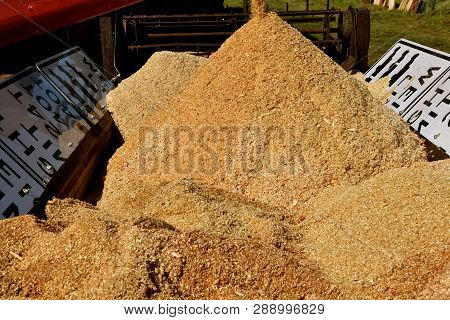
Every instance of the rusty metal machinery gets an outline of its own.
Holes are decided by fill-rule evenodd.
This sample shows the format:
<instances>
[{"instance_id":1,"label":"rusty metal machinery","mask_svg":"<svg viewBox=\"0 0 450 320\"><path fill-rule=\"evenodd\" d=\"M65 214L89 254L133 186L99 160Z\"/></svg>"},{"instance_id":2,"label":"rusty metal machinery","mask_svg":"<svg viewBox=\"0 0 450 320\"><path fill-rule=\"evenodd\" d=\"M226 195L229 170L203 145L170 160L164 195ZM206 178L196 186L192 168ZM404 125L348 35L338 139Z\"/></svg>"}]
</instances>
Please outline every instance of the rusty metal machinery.
<instances>
[{"instance_id":1,"label":"rusty metal machinery","mask_svg":"<svg viewBox=\"0 0 450 320\"><path fill-rule=\"evenodd\" d=\"M222 0L179 0L157 1L128 0L100 1L96 0L44 1L35 0L31 1L8 0L0 2L0 78L4 74L13 74L25 67L73 46L80 46L92 58L102 64L106 74L113 78L119 71L125 76L137 70L150 56L153 52L160 50L186 51L206 55L214 51L235 31L249 19L248 1L244 0L240 8L224 8ZM323 10L310 10L309 0L305 0L306 11L291 11L287 5L286 10L278 13L347 70L353 69L366 70L370 33L370 11L361 9L338 10L330 7L330 1Z\"/></svg>"},{"instance_id":2,"label":"rusty metal machinery","mask_svg":"<svg viewBox=\"0 0 450 320\"><path fill-rule=\"evenodd\" d=\"M147 57L153 52L163 50L190 52L207 55L217 50L224 41L250 19L249 13L243 13L183 14L125 15L123 19L124 32L128 54L137 57ZM352 69L367 70L368 54L370 35L370 12L366 10L349 9L345 11L335 9L277 12L283 19L300 30L302 34L323 50L337 62L341 64L348 70Z\"/></svg>"}]
</instances>

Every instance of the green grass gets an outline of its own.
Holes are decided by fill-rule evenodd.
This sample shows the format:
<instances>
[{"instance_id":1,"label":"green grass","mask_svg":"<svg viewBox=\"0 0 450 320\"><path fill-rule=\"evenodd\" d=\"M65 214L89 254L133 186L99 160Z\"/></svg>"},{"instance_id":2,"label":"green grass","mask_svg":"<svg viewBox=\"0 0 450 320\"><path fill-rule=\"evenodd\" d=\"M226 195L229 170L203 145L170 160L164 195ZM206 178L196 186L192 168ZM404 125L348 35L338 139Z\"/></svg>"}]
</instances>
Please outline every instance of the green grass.
<instances>
[{"instance_id":1,"label":"green grass","mask_svg":"<svg viewBox=\"0 0 450 320\"><path fill-rule=\"evenodd\" d=\"M371 12L371 44L369 56L369 63L372 64L378 60L397 40L404 38L446 52L450 52L450 0L436 0L436 9L434 13L412 14L397 10L392 11L376 6L370 6ZM267 0L270 10L284 10L288 1L290 10L304 10L306 6L306 0ZM331 7L346 9L350 5L356 7L363 6L362 1L358 0L330 0ZM310 0L310 9L324 9L326 0ZM242 6L242 0L225 0L225 4L232 6Z\"/></svg>"},{"instance_id":2,"label":"green grass","mask_svg":"<svg viewBox=\"0 0 450 320\"><path fill-rule=\"evenodd\" d=\"M371 46L369 55L370 62L374 62L392 46L398 39L403 38L446 52L450 52L450 0L437 1L437 10L432 14L411 14L399 11L388 11L385 9L372 7L371 22Z\"/></svg>"}]
</instances>

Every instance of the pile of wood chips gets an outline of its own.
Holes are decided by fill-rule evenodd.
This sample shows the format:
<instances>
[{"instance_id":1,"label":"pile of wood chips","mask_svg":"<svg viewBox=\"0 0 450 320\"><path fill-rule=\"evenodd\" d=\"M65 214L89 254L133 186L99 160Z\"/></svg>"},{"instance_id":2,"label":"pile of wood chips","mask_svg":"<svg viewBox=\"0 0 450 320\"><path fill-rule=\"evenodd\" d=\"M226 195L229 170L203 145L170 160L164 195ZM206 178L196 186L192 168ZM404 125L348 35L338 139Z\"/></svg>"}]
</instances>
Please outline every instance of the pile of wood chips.
<instances>
[{"instance_id":1,"label":"pile of wood chips","mask_svg":"<svg viewBox=\"0 0 450 320\"><path fill-rule=\"evenodd\" d=\"M96 208L76 200L54 200L46 207L47 221L27 216L0 222L0 298L60 299L389 299L450 298L449 265L450 160L428 164L422 143L395 114L383 106L379 98L373 97L365 85L346 73L312 44L274 14L258 15L234 35L205 63L192 57L161 54L109 96L117 120L126 142L111 159L102 199ZM275 160L276 166L268 169L266 160ZM260 135L270 129L276 134ZM130 112L141 117L126 117Z\"/></svg>"},{"instance_id":2,"label":"pile of wood chips","mask_svg":"<svg viewBox=\"0 0 450 320\"><path fill-rule=\"evenodd\" d=\"M151 208L146 199L162 184L183 179L191 179L247 198L252 201L289 211L314 196L323 188L331 185L354 184L389 169L408 165L426 159L422 142L396 115L371 95L366 86L349 75L309 41L274 13L253 19L230 38L208 61L169 106L153 112L146 123L147 128L131 136L111 160L100 207L147 213Z\"/></svg>"},{"instance_id":3,"label":"pile of wood chips","mask_svg":"<svg viewBox=\"0 0 450 320\"><path fill-rule=\"evenodd\" d=\"M165 52L156 52L149 60L139 71L125 80L114 90L107 96L108 107L118 128L125 140L131 135L131 133L146 125L147 119L151 114L151 112L165 106L172 98L178 94L185 84L207 59L203 58L181 53Z\"/></svg>"}]
</instances>

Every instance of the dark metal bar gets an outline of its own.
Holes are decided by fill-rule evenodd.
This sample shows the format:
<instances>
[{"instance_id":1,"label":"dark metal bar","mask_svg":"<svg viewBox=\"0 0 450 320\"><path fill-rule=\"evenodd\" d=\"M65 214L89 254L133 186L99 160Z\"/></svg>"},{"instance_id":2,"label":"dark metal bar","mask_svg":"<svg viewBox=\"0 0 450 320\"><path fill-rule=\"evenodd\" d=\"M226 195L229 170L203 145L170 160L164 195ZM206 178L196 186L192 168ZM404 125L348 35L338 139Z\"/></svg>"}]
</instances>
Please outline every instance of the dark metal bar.
<instances>
[{"instance_id":1,"label":"dark metal bar","mask_svg":"<svg viewBox=\"0 0 450 320\"><path fill-rule=\"evenodd\" d=\"M307 12L305 11L298 11L282 12L278 12L276 13L280 16L292 16L296 15L300 16L309 15L322 15L326 14L330 15L334 14L338 14L343 11L335 9L334 9L330 10L312 10Z\"/></svg>"},{"instance_id":2,"label":"dark metal bar","mask_svg":"<svg viewBox=\"0 0 450 320\"><path fill-rule=\"evenodd\" d=\"M155 25L159 27L163 27L167 25L192 25L190 24L199 25L204 25L208 26L221 25L231 24L235 22L246 22L247 20L226 19L228 20L212 21L201 21L203 20L195 21L158 21L140 20L139 23L143 25Z\"/></svg>"},{"instance_id":3,"label":"dark metal bar","mask_svg":"<svg viewBox=\"0 0 450 320\"><path fill-rule=\"evenodd\" d=\"M230 18L235 17L240 17L245 18L249 16L249 14L243 13L224 13L222 14L190 14L192 15L187 14L179 15L181 14L167 15L141 15L123 16L124 21L125 20L148 19L167 19L171 20L178 19L188 19L211 18L221 18L226 17Z\"/></svg>"},{"instance_id":4,"label":"dark metal bar","mask_svg":"<svg viewBox=\"0 0 450 320\"><path fill-rule=\"evenodd\" d=\"M186 37L195 37L216 36L230 36L235 32L199 32L197 33L155 33L147 34L148 39L149 38L167 38Z\"/></svg>"},{"instance_id":5,"label":"dark metal bar","mask_svg":"<svg viewBox=\"0 0 450 320\"><path fill-rule=\"evenodd\" d=\"M341 44L343 40L337 39L330 40L332 39L328 40L321 40L313 41L311 42L317 45L323 45L325 44L330 45L334 45Z\"/></svg>"},{"instance_id":6,"label":"dark metal bar","mask_svg":"<svg viewBox=\"0 0 450 320\"><path fill-rule=\"evenodd\" d=\"M157 21L153 21L139 20L139 24L149 28L153 26L157 27L176 26L184 26L182 25L196 26L198 23L198 26L220 26L228 24L243 24L247 22L247 20L238 20L232 21L234 20L214 21L184 21L180 22L174 21L165 21L161 22ZM316 22L323 21L323 17L317 16L315 17L284 17L283 20L290 22ZM336 16L331 16L329 21L333 22L336 21Z\"/></svg>"},{"instance_id":7,"label":"dark metal bar","mask_svg":"<svg viewBox=\"0 0 450 320\"><path fill-rule=\"evenodd\" d=\"M201 32L197 33L193 32L194 33L153 33L147 34L147 37L151 39L172 38L179 38L183 37L185 38L196 37L205 37L222 36L226 36L226 37L230 36L235 32ZM326 33L338 33L340 29L336 28L318 28L316 29L299 29L300 32L304 34L316 34L328 32Z\"/></svg>"},{"instance_id":8,"label":"dark metal bar","mask_svg":"<svg viewBox=\"0 0 450 320\"><path fill-rule=\"evenodd\" d=\"M246 15L244 19L230 18L232 19L209 20L204 19L202 20L195 20L195 18L191 16L191 20L179 21L176 16L165 16L166 19L172 19L167 21L161 21L160 16L130 16L124 18L128 23L135 22L141 25L151 26L180 25L184 24L189 25L197 25L207 24L207 26L212 25L221 25L229 23L239 24L241 25L248 21L249 17ZM330 10L328 14L323 11L317 12L319 11L311 11L305 15L305 12L299 13L292 13L294 12L279 14L285 21L293 23L312 22L316 22L323 21L323 16L327 15L330 16L330 21L336 21L336 17L341 11ZM207 18L207 16L203 16L202 18ZM233 16L228 16L229 18Z\"/></svg>"},{"instance_id":9,"label":"dark metal bar","mask_svg":"<svg viewBox=\"0 0 450 320\"><path fill-rule=\"evenodd\" d=\"M317 34L325 32L333 33L337 33L339 32L339 28L332 28L324 29L326 28L310 29L303 29L299 28L299 31L303 34Z\"/></svg>"},{"instance_id":10,"label":"dark metal bar","mask_svg":"<svg viewBox=\"0 0 450 320\"><path fill-rule=\"evenodd\" d=\"M224 17L240 17L245 18L249 16L248 14L240 13L231 13L233 14L226 13L221 14L206 14L184 15L144 15L124 16L123 19L125 20L148 19L172 19L170 20L177 19L190 18L190 19L194 18L211 17L209 18ZM334 9L332 10L322 10L300 11L278 12L276 13L280 16L306 16L311 15L338 14L342 11Z\"/></svg>"},{"instance_id":11,"label":"dark metal bar","mask_svg":"<svg viewBox=\"0 0 450 320\"><path fill-rule=\"evenodd\" d=\"M314 22L321 22L323 21L323 17L313 17L309 18L286 18L282 19L289 23L295 23ZM330 22L332 22L336 21L336 17L330 17Z\"/></svg>"},{"instance_id":12,"label":"dark metal bar","mask_svg":"<svg viewBox=\"0 0 450 320\"><path fill-rule=\"evenodd\" d=\"M216 48L221 45L217 43L167 43L163 44L152 44L132 45L131 45L127 47L131 50L146 49L158 48L177 47L203 47Z\"/></svg>"},{"instance_id":13,"label":"dark metal bar","mask_svg":"<svg viewBox=\"0 0 450 320\"><path fill-rule=\"evenodd\" d=\"M220 44L216 43L168 43L164 44L152 44L132 45L128 46L128 49L132 50L147 49L162 48L181 47L196 47L194 48L201 47L216 48L220 46ZM334 39L330 40L317 40L311 42L317 45L322 45L341 44L343 40L337 39Z\"/></svg>"},{"instance_id":14,"label":"dark metal bar","mask_svg":"<svg viewBox=\"0 0 450 320\"><path fill-rule=\"evenodd\" d=\"M323 24L323 39L325 40L329 40L330 36L330 22L329 15L325 15L324 17Z\"/></svg>"},{"instance_id":15,"label":"dark metal bar","mask_svg":"<svg viewBox=\"0 0 450 320\"><path fill-rule=\"evenodd\" d=\"M338 22L338 26L339 32L338 36L340 39L344 38L343 29L344 31L344 14L342 13L340 14L339 15Z\"/></svg>"},{"instance_id":16,"label":"dark metal bar","mask_svg":"<svg viewBox=\"0 0 450 320\"><path fill-rule=\"evenodd\" d=\"M117 73L115 69L114 60L114 56L115 54L114 47L113 24L111 16L104 16L99 18L100 29L100 33L102 53L102 57L103 69L106 74L110 79L116 76Z\"/></svg>"}]
</instances>

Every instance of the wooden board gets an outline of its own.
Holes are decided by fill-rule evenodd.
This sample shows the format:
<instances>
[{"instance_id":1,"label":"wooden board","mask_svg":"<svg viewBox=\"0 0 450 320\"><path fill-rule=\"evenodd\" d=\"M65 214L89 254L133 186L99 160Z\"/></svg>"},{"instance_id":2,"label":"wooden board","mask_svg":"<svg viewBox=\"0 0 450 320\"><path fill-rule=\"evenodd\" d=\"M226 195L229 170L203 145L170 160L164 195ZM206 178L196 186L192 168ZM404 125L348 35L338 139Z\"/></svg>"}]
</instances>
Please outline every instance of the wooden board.
<instances>
[{"instance_id":1,"label":"wooden board","mask_svg":"<svg viewBox=\"0 0 450 320\"><path fill-rule=\"evenodd\" d=\"M411 4L410 9L408 11L413 13L417 13L421 2L421 0L413 0Z\"/></svg>"},{"instance_id":2,"label":"wooden board","mask_svg":"<svg viewBox=\"0 0 450 320\"><path fill-rule=\"evenodd\" d=\"M390 10L394 10L396 6L396 1L394 0L389 0L388 3L388 9Z\"/></svg>"},{"instance_id":3,"label":"wooden board","mask_svg":"<svg viewBox=\"0 0 450 320\"><path fill-rule=\"evenodd\" d=\"M108 148L111 142L111 138L114 124L111 116L108 112L99 122L85 137L77 149L48 187L45 198L50 199L54 197L63 198L70 198L79 199L85 195L87 191L87 187L104 153Z\"/></svg>"}]
</instances>

